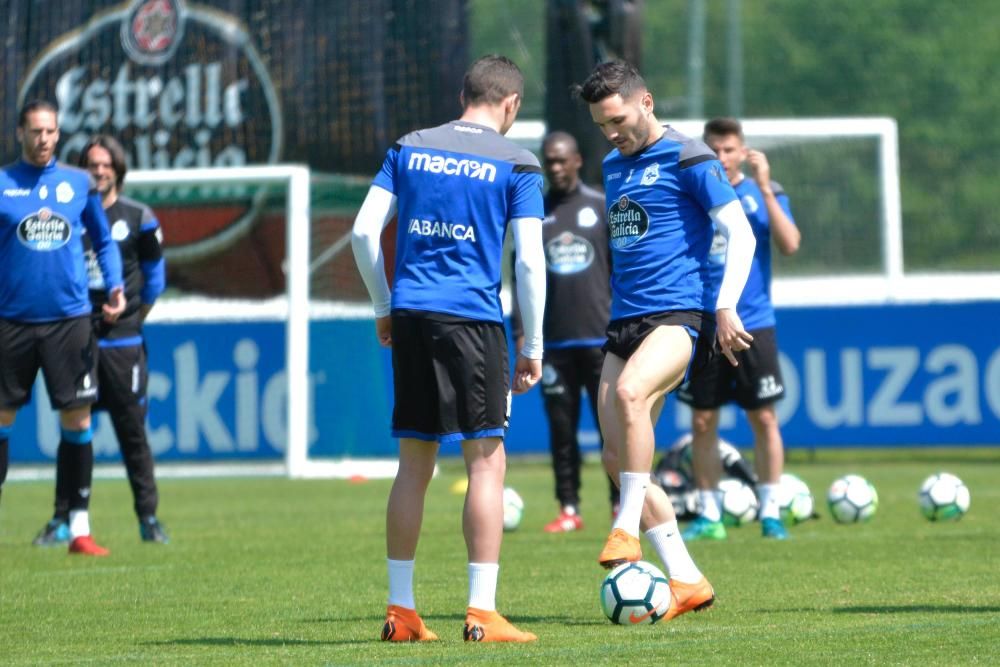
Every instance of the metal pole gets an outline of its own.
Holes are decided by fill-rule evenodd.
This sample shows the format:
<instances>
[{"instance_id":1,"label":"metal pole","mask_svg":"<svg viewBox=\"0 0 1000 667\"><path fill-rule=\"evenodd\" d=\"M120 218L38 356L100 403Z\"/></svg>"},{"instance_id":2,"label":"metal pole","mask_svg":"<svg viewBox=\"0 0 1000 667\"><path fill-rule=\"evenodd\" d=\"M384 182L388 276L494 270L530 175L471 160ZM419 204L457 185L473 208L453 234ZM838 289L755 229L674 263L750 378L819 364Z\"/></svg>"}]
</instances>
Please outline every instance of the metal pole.
<instances>
[{"instance_id":1,"label":"metal pole","mask_svg":"<svg viewBox=\"0 0 1000 667\"><path fill-rule=\"evenodd\" d=\"M728 0L728 34L727 101L728 112L731 117L738 118L743 117L743 54L742 31L741 0Z\"/></svg>"},{"instance_id":2,"label":"metal pole","mask_svg":"<svg viewBox=\"0 0 1000 667\"><path fill-rule=\"evenodd\" d=\"M687 116L691 118L702 118L704 114L704 100L703 81L705 57L705 40L706 6L704 0L688 0L689 20L688 81L688 93Z\"/></svg>"}]
</instances>

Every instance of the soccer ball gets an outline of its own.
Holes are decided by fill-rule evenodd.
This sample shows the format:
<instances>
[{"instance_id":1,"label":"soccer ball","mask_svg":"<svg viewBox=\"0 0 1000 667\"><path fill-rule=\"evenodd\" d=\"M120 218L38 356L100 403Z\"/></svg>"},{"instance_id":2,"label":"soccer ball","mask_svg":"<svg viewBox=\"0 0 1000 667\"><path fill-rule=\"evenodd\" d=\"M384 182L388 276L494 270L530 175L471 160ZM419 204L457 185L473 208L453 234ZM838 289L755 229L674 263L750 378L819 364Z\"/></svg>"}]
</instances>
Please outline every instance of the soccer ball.
<instances>
[{"instance_id":1,"label":"soccer ball","mask_svg":"<svg viewBox=\"0 0 1000 667\"><path fill-rule=\"evenodd\" d=\"M851 523L868 521L874 514L878 506L878 497L875 488L863 477L853 474L849 474L835 480L829 489L827 496L828 505L833 518L840 523Z\"/></svg>"},{"instance_id":2,"label":"soccer ball","mask_svg":"<svg viewBox=\"0 0 1000 667\"><path fill-rule=\"evenodd\" d=\"M523 501L519 494L513 489L509 487L505 487L503 493L503 525L505 531L511 531L516 530L519 526L523 517L524 505Z\"/></svg>"},{"instance_id":3,"label":"soccer ball","mask_svg":"<svg viewBox=\"0 0 1000 667\"><path fill-rule=\"evenodd\" d=\"M814 508L814 500L810 490L803 480L793 474L784 473L780 476L778 488L778 502L781 519L787 523L796 524L808 520L813 516Z\"/></svg>"},{"instance_id":4,"label":"soccer ball","mask_svg":"<svg viewBox=\"0 0 1000 667\"><path fill-rule=\"evenodd\" d=\"M670 607L671 595L668 580L661 570L644 560L631 563L625 563L613 569L605 578L601 586L600 601L603 612L613 623L627 626L656 623L666 614Z\"/></svg>"},{"instance_id":5,"label":"soccer ball","mask_svg":"<svg viewBox=\"0 0 1000 667\"><path fill-rule=\"evenodd\" d=\"M968 511L970 504L970 492L961 479L954 475L946 472L941 472L932 475L925 480L921 486L918 497L920 509L924 516L931 521L946 520L958 520Z\"/></svg>"},{"instance_id":6,"label":"soccer ball","mask_svg":"<svg viewBox=\"0 0 1000 667\"><path fill-rule=\"evenodd\" d=\"M752 488L740 480L730 478L719 481L719 489L722 497L721 504L722 519L725 525L732 526L739 526L752 521L756 518L759 505L758 500Z\"/></svg>"}]
</instances>

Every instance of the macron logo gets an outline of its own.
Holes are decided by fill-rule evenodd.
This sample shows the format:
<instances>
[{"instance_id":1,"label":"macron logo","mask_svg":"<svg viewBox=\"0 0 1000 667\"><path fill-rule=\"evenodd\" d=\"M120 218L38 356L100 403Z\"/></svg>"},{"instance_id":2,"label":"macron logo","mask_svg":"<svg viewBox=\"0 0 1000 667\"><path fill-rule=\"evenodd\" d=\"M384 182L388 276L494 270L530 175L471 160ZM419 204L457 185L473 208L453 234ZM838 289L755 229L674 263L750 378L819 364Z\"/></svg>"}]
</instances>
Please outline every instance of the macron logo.
<instances>
[{"instance_id":1,"label":"macron logo","mask_svg":"<svg viewBox=\"0 0 1000 667\"><path fill-rule=\"evenodd\" d=\"M23 197L30 196L31 193L31 189L13 188L8 188L3 191L3 195L6 197Z\"/></svg>"},{"instance_id":2,"label":"macron logo","mask_svg":"<svg viewBox=\"0 0 1000 667\"><path fill-rule=\"evenodd\" d=\"M419 170L437 174L454 175L460 175L475 179L494 182L496 174L496 168L493 164L480 161L414 152L410 156L407 168L411 170Z\"/></svg>"}]
</instances>

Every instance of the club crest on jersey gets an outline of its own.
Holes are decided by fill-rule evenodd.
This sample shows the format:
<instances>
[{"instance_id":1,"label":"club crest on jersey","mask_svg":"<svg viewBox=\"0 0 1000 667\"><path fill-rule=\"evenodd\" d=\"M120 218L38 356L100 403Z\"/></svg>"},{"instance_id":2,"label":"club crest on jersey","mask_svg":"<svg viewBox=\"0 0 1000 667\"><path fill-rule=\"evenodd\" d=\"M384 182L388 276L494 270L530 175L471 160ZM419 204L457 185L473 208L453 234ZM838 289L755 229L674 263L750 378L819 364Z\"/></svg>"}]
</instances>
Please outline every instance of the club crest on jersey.
<instances>
[{"instance_id":1,"label":"club crest on jersey","mask_svg":"<svg viewBox=\"0 0 1000 667\"><path fill-rule=\"evenodd\" d=\"M72 229L69 221L47 207L44 207L38 211L27 216L20 221L17 227L17 238L24 246L37 251L52 251L62 247L68 243L72 234Z\"/></svg>"},{"instance_id":2,"label":"club crest on jersey","mask_svg":"<svg viewBox=\"0 0 1000 667\"><path fill-rule=\"evenodd\" d=\"M75 193L71 185L65 181L61 181L56 188L56 200L60 203L69 203L73 198Z\"/></svg>"},{"instance_id":3,"label":"club crest on jersey","mask_svg":"<svg viewBox=\"0 0 1000 667\"><path fill-rule=\"evenodd\" d=\"M743 196L741 200L744 209L747 214L754 214L760 208L755 198L751 195L748 194Z\"/></svg>"},{"instance_id":4,"label":"club crest on jersey","mask_svg":"<svg viewBox=\"0 0 1000 667\"><path fill-rule=\"evenodd\" d=\"M644 170L641 180L641 185L645 186L652 185L659 177L659 167L658 163L653 163Z\"/></svg>"},{"instance_id":5,"label":"club crest on jersey","mask_svg":"<svg viewBox=\"0 0 1000 667\"><path fill-rule=\"evenodd\" d=\"M578 211L577 216L577 225L581 227L588 228L594 226L598 220L597 212L592 208L588 206Z\"/></svg>"},{"instance_id":6,"label":"club crest on jersey","mask_svg":"<svg viewBox=\"0 0 1000 667\"><path fill-rule=\"evenodd\" d=\"M556 274L563 275L578 273L588 268L593 262L596 254L593 246L587 239L577 236L571 232L567 231L550 240L545 247L546 259L548 270Z\"/></svg>"},{"instance_id":7,"label":"club crest on jersey","mask_svg":"<svg viewBox=\"0 0 1000 667\"><path fill-rule=\"evenodd\" d=\"M620 249L631 245L643 237L648 232L649 220L648 214L642 206L636 202L629 199L627 195L622 195L616 203L608 209L608 219L610 243L613 248Z\"/></svg>"},{"instance_id":8,"label":"club crest on jersey","mask_svg":"<svg viewBox=\"0 0 1000 667\"><path fill-rule=\"evenodd\" d=\"M114 240L119 242L128 238L130 232L128 224L124 219L119 219L114 222L111 227L111 235Z\"/></svg>"}]
</instances>

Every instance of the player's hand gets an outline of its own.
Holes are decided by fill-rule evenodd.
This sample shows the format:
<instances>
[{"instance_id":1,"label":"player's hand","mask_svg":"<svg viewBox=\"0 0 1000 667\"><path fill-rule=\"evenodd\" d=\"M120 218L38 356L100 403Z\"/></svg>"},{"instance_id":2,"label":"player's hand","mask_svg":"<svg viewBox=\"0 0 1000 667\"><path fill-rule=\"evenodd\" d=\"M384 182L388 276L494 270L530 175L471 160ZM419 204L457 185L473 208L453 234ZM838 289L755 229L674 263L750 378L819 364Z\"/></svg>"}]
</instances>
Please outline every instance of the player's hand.
<instances>
[{"instance_id":1,"label":"player's hand","mask_svg":"<svg viewBox=\"0 0 1000 667\"><path fill-rule=\"evenodd\" d=\"M102 306L103 319L107 322L112 323L116 321L125 309L126 305L126 301L124 295L123 288L119 287L114 289L109 293L108 302Z\"/></svg>"},{"instance_id":2,"label":"player's hand","mask_svg":"<svg viewBox=\"0 0 1000 667\"><path fill-rule=\"evenodd\" d=\"M735 353L744 351L749 349L753 340L753 336L745 331L742 322L734 309L725 308L716 311L717 329L717 340L721 350L733 367L738 366L738 362Z\"/></svg>"},{"instance_id":3,"label":"player's hand","mask_svg":"<svg viewBox=\"0 0 1000 667\"><path fill-rule=\"evenodd\" d=\"M384 347L392 347L392 338L391 331L392 327L391 316L377 317L375 322L376 326L376 334L379 344Z\"/></svg>"},{"instance_id":4,"label":"player's hand","mask_svg":"<svg viewBox=\"0 0 1000 667\"><path fill-rule=\"evenodd\" d=\"M541 379L542 371L542 362L538 359L530 359L518 354L515 369L513 388L513 394L521 394L528 391Z\"/></svg>"},{"instance_id":5,"label":"player's hand","mask_svg":"<svg viewBox=\"0 0 1000 667\"><path fill-rule=\"evenodd\" d=\"M753 176L759 188L766 190L770 190L770 166L767 157L763 152L751 148L748 152L747 162L749 163Z\"/></svg>"}]
</instances>

